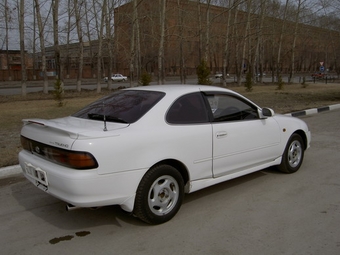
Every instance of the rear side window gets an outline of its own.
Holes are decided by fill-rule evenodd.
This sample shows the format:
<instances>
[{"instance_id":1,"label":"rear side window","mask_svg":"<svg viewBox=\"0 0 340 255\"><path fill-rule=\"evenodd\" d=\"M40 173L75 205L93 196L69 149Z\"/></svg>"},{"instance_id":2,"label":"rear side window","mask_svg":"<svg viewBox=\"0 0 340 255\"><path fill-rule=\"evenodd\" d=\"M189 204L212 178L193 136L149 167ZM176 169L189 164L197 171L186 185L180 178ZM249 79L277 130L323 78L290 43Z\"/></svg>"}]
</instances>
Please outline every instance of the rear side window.
<instances>
[{"instance_id":1,"label":"rear side window","mask_svg":"<svg viewBox=\"0 0 340 255\"><path fill-rule=\"evenodd\" d=\"M201 93L194 93L185 95L176 100L172 105L169 110L166 117L166 122L173 124L187 124L204 123L208 123L208 116L206 107Z\"/></svg>"},{"instance_id":2,"label":"rear side window","mask_svg":"<svg viewBox=\"0 0 340 255\"><path fill-rule=\"evenodd\" d=\"M114 122L131 123L135 122L140 118L147 112L164 97L165 93L161 92L153 91L127 90L122 90L114 93L108 96L98 100L72 115L74 117L97 120L104 120Z\"/></svg>"}]
</instances>

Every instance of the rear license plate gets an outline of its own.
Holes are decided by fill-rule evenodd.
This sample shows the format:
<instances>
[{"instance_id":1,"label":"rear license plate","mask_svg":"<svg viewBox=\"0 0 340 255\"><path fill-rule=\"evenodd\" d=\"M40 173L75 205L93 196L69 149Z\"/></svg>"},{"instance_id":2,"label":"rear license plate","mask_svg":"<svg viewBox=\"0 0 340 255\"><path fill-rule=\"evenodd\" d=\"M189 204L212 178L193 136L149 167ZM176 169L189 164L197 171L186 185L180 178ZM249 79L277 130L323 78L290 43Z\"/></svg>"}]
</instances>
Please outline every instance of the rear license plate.
<instances>
[{"instance_id":1,"label":"rear license plate","mask_svg":"<svg viewBox=\"0 0 340 255\"><path fill-rule=\"evenodd\" d=\"M26 174L35 180L42 184L46 186L48 186L48 182L46 172L41 169L38 167L33 166L32 164L28 163L25 162L25 170Z\"/></svg>"}]
</instances>

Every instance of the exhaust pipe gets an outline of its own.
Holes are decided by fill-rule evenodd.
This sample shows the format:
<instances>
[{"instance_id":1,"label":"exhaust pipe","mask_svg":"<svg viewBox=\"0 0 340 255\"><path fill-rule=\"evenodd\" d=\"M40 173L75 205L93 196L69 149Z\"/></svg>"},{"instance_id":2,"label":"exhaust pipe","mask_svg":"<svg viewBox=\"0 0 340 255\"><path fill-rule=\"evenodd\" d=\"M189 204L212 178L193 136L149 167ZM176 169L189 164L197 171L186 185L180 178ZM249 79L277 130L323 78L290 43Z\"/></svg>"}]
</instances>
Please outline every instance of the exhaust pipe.
<instances>
[{"instance_id":1,"label":"exhaust pipe","mask_svg":"<svg viewBox=\"0 0 340 255\"><path fill-rule=\"evenodd\" d=\"M71 204L67 204L66 207L66 211L71 211L79 209L81 209L84 207L79 207ZM96 210L102 207L91 207L87 209Z\"/></svg>"},{"instance_id":2,"label":"exhaust pipe","mask_svg":"<svg viewBox=\"0 0 340 255\"><path fill-rule=\"evenodd\" d=\"M66 207L66 211L72 211L75 210L80 209L83 207L78 207L74 205L70 204L67 204Z\"/></svg>"}]
</instances>

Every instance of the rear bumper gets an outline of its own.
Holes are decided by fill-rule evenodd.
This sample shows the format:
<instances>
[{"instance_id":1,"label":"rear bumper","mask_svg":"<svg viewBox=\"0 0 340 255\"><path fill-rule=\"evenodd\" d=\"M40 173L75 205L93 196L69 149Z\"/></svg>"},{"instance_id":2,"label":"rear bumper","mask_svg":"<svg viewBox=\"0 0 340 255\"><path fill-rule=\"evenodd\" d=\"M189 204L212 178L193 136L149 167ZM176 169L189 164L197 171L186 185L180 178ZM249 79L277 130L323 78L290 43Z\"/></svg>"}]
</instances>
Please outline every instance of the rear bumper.
<instances>
[{"instance_id":1,"label":"rear bumper","mask_svg":"<svg viewBox=\"0 0 340 255\"><path fill-rule=\"evenodd\" d=\"M140 170L120 172L102 175L99 175L97 169L91 170L76 170L67 168L44 160L24 150L19 153L19 163L26 178L36 186L54 197L78 207L96 207L110 205L120 205L125 211L133 211L135 193L139 183L146 170ZM27 165L35 169L44 175L43 180L39 181L40 176L34 177L26 171Z\"/></svg>"}]
</instances>

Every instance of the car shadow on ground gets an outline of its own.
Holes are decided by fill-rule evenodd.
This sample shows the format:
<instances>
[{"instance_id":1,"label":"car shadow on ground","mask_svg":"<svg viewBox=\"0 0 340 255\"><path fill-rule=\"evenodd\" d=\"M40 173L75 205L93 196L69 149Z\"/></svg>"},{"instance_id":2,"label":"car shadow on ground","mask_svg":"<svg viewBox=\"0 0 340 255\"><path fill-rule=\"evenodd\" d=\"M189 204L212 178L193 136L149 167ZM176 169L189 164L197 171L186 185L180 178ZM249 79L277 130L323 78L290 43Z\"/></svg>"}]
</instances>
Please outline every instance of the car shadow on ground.
<instances>
[{"instance_id":1,"label":"car shadow on ground","mask_svg":"<svg viewBox=\"0 0 340 255\"><path fill-rule=\"evenodd\" d=\"M21 180L11 184L11 193L17 202L19 207L23 208L28 212L33 214L37 217L59 228L69 230L84 229L97 226L106 225L114 225L121 227L120 222L126 222L129 224L138 225L142 226L146 224L134 217L129 213L125 212L118 206L107 206L94 209L86 208L81 208L69 211L66 210L66 203L44 192L32 185L28 180L20 178ZM8 182L10 181L5 179L1 182Z\"/></svg>"},{"instance_id":2,"label":"car shadow on ground","mask_svg":"<svg viewBox=\"0 0 340 255\"><path fill-rule=\"evenodd\" d=\"M184 204L190 203L203 198L204 197L209 197L217 193L224 192L235 187L245 185L246 183L253 182L259 178L263 178L268 175L275 174L283 174L279 172L278 172L275 167L270 167L259 171L233 179L211 186L193 193L187 194L185 196L183 203Z\"/></svg>"}]
</instances>

